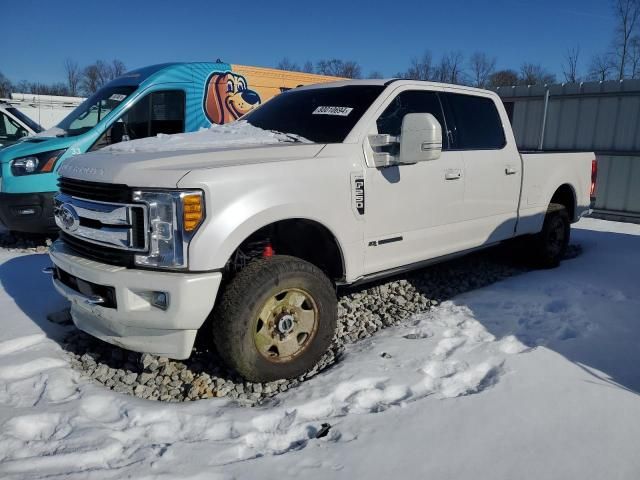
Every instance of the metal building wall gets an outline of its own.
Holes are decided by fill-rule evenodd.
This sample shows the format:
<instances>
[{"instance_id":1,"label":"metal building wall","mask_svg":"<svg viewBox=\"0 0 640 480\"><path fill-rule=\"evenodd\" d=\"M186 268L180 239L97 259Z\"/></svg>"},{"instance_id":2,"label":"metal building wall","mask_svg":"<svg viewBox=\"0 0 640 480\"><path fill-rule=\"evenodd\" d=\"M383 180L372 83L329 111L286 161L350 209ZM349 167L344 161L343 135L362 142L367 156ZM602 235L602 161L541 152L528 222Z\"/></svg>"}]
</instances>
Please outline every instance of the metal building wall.
<instances>
[{"instance_id":1,"label":"metal building wall","mask_svg":"<svg viewBox=\"0 0 640 480\"><path fill-rule=\"evenodd\" d=\"M518 145L522 149L595 151L599 162L595 210L612 215L629 218L640 218L640 80L627 80L623 81L594 82L545 86L529 86L503 87L496 90L507 105L513 101L512 123ZM545 121L545 104L547 113Z\"/></svg>"}]
</instances>

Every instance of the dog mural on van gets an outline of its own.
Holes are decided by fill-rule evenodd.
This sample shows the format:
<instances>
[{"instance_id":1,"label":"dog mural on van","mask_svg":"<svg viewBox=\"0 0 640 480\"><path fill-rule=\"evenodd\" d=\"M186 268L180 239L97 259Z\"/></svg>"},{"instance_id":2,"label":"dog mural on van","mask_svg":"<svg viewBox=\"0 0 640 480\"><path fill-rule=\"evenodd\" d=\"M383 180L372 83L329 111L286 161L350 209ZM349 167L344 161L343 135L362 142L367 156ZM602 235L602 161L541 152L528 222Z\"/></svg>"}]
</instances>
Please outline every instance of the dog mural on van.
<instances>
[{"instance_id":1,"label":"dog mural on van","mask_svg":"<svg viewBox=\"0 0 640 480\"><path fill-rule=\"evenodd\" d=\"M205 84L204 108L205 114L210 121L215 124L224 124L235 120L260 105L261 101L260 96L254 91L248 88L246 80L244 76L228 71L226 72L215 72L210 76Z\"/></svg>"}]
</instances>

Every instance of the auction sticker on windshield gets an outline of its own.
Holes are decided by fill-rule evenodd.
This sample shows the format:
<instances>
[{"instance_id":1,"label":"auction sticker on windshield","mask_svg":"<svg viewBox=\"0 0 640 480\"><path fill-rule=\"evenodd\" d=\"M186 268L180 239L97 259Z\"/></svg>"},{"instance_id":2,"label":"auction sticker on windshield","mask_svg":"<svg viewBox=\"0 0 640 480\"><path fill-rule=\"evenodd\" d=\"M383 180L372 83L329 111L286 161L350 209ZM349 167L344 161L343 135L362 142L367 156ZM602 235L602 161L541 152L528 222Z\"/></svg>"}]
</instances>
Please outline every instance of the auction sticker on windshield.
<instances>
[{"instance_id":1,"label":"auction sticker on windshield","mask_svg":"<svg viewBox=\"0 0 640 480\"><path fill-rule=\"evenodd\" d=\"M318 115L328 115L343 116L345 117L349 115L354 108L349 107L331 106L318 106L311 114Z\"/></svg>"},{"instance_id":2,"label":"auction sticker on windshield","mask_svg":"<svg viewBox=\"0 0 640 480\"><path fill-rule=\"evenodd\" d=\"M109 98L109 100L120 102L126 98L126 95L122 94L112 94Z\"/></svg>"}]
</instances>

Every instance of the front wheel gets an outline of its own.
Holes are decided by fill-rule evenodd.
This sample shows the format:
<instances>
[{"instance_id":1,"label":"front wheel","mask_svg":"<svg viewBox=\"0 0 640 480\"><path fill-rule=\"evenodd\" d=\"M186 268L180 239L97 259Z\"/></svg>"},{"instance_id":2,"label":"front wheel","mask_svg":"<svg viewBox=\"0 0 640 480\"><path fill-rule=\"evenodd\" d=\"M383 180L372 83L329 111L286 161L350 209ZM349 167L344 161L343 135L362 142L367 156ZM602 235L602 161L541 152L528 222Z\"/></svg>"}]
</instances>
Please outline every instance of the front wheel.
<instances>
[{"instance_id":1,"label":"front wheel","mask_svg":"<svg viewBox=\"0 0 640 480\"><path fill-rule=\"evenodd\" d=\"M553 268L558 266L565 254L570 240L570 220L569 215L565 206L560 204L551 203L548 208L544 221L542 231L533 238L533 247L536 264L543 268Z\"/></svg>"},{"instance_id":2,"label":"front wheel","mask_svg":"<svg viewBox=\"0 0 640 480\"><path fill-rule=\"evenodd\" d=\"M314 366L330 346L337 324L337 300L333 285L323 272L313 265L298 258L286 256L275 256L268 259L255 260L237 274L226 287L214 312L213 324L215 345L222 360L249 381L264 382L299 376Z\"/></svg>"}]
</instances>

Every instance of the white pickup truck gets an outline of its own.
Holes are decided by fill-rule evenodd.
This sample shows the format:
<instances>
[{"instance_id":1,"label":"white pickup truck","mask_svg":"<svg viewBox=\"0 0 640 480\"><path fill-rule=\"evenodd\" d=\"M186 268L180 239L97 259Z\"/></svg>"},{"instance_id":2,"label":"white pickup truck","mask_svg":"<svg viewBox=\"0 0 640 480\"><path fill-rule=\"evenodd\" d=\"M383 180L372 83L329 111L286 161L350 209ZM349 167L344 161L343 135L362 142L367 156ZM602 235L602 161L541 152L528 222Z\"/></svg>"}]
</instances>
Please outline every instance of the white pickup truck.
<instances>
[{"instance_id":1,"label":"white pickup truck","mask_svg":"<svg viewBox=\"0 0 640 480\"><path fill-rule=\"evenodd\" d=\"M519 153L501 99L495 93L466 87L404 80L345 81L298 88L280 95L243 117L245 123L280 134L284 141L274 145L237 145L225 148L156 152L97 152L72 158L60 169L60 193L56 200L56 221L62 232L50 251L55 287L71 301L71 314L77 327L105 341L133 350L182 359L189 357L198 331L210 337L222 359L249 380L262 381L297 376L313 366L329 346L337 323L336 286L361 282L423 266L520 236L529 236L531 257L547 268L558 264L569 242L570 225L588 211L595 170L594 153Z\"/></svg>"}]
</instances>

